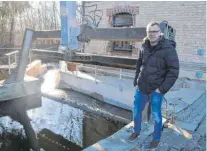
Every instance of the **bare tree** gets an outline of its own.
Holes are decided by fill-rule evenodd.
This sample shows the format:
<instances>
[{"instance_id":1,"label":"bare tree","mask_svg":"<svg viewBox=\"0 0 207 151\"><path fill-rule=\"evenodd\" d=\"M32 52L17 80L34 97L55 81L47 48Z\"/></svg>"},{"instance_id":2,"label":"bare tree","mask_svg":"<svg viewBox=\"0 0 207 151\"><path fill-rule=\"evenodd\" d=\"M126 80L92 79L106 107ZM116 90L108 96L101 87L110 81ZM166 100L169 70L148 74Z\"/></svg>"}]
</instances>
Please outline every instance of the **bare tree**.
<instances>
[{"instance_id":1,"label":"bare tree","mask_svg":"<svg viewBox=\"0 0 207 151\"><path fill-rule=\"evenodd\" d=\"M59 29L60 27L60 17L59 6L59 2L53 1L37 2L33 1L2 1L0 7L0 31L1 33L0 38L0 42L1 44L5 43L6 40L8 42L6 43L14 44L14 42L17 38L15 38L16 33L22 37L23 37L24 31L25 28L29 28L37 30L52 30ZM20 37L18 40L21 39Z\"/></svg>"},{"instance_id":2,"label":"bare tree","mask_svg":"<svg viewBox=\"0 0 207 151\"><path fill-rule=\"evenodd\" d=\"M29 8L30 7L29 2L25 1L18 2L4 1L2 3L2 8L1 6L0 11L1 21L4 21L5 24L5 20L10 21L7 23L9 23L5 29L5 27L2 23L1 26L1 32L5 32L7 31L6 29L8 28L9 35L8 38L9 36L8 42L9 40L9 44L13 44L14 35L15 23L15 17L25 11L25 9ZM1 42L3 42L2 37L1 38ZM10 26L9 28L7 27Z\"/></svg>"}]
</instances>

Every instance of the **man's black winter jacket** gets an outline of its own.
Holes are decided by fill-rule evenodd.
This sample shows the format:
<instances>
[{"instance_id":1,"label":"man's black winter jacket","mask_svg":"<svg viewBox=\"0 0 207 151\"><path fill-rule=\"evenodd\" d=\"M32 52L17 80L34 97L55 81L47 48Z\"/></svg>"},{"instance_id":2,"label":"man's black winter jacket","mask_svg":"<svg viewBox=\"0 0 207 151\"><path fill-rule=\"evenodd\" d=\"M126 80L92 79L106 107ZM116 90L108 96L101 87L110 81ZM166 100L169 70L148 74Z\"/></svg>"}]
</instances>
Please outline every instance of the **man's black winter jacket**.
<instances>
[{"instance_id":1,"label":"man's black winter jacket","mask_svg":"<svg viewBox=\"0 0 207 151\"><path fill-rule=\"evenodd\" d=\"M168 40L163 37L161 37L159 42L156 46L152 47L151 46L149 40L146 38L143 43L141 48L137 62L136 72L134 82L134 86L138 85L139 90L144 94L148 94L152 92L156 89L158 88L162 94L164 94L169 91L169 90L173 85L178 77L179 73L179 62L177 54L175 49L176 45L177 44L173 41Z\"/></svg>"}]
</instances>

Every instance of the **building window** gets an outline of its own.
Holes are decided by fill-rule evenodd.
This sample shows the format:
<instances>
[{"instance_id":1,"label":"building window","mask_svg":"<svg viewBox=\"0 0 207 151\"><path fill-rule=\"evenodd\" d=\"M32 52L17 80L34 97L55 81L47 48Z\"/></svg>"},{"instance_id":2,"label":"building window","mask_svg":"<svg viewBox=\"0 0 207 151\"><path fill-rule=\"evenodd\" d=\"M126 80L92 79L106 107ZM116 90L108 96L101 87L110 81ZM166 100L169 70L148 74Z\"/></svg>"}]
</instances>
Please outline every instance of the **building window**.
<instances>
[{"instance_id":1,"label":"building window","mask_svg":"<svg viewBox=\"0 0 207 151\"><path fill-rule=\"evenodd\" d=\"M132 14L128 13L117 13L119 14L115 14L113 17L113 24L112 22L113 26L114 27L128 27L133 26L133 21Z\"/></svg>"},{"instance_id":2,"label":"building window","mask_svg":"<svg viewBox=\"0 0 207 151\"><path fill-rule=\"evenodd\" d=\"M114 15L113 16L112 25L114 28L119 27L129 27L133 26L133 21L132 14L128 13L118 13ZM113 44L113 51L132 51L132 42L126 41L114 41Z\"/></svg>"}]
</instances>

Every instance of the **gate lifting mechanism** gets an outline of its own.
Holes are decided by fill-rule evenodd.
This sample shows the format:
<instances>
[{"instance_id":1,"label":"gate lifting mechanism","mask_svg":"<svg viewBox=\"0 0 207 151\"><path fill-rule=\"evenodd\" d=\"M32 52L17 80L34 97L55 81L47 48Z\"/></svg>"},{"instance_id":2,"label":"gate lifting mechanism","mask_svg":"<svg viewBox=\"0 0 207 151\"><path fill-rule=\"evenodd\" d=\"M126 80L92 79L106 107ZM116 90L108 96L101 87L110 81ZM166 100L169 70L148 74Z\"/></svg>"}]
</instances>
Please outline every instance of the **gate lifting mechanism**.
<instances>
[{"instance_id":1,"label":"gate lifting mechanism","mask_svg":"<svg viewBox=\"0 0 207 151\"><path fill-rule=\"evenodd\" d=\"M114 67L130 69L136 69L136 62L137 58L133 58L112 56L97 55L82 53L78 53L80 52L79 47L80 42L88 42L91 40L102 40L121 41L119 40L126 41L137 41L141 42L146 35L146 28L123 27L121 28L97 28L98 25L103 14L101 10L97 10L97 6L91 13L94 15L92 16L82 14L83 10L78 9L83 8L77 5L75 1L60 1L61 19L61 30L49 31L36 31L34 35L34 39L60 38L61 38L61 43L59 47L59 52L52 51L46 50L33 49L32 52L33 57L41 59L46 59L50 58L54 60L62 60L68 62L76 62L81 63L98 65ZM160 25L161 30L165 37L166 38L171 40L175 40L175 35L176 31L173 27L169 25L167 21L162 21ZM83 17L83 24L79 26L76 21L76 11L77 9ZM94 6L95 5L89 6L84 5L85 8ZM98 23L95 21L98 15Z\"/></svg>"}]
</instances>

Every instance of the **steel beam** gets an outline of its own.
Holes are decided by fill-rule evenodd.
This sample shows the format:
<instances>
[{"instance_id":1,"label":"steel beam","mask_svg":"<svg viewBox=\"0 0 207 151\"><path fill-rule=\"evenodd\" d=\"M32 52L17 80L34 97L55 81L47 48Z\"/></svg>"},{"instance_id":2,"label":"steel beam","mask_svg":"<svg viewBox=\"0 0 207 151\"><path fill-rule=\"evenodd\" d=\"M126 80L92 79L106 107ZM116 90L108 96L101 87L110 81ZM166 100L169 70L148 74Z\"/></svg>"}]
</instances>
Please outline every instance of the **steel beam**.
<instances>
[{"instance_id":1,"label":"steel beam","mask_svg":"<svg viewBox=\"0 0 207 151\"><path fill-rule=\"evenodd\" d=\"M54 61L58 62L60 60L70 62L75 62L80 63L97 65L113 67L128 69L134 69L136 68L136 64L137 58L133 58L117 56L110 56L98 55L83 53L76 53L72 54L72 55L66 52L61 52L53 51L38 49L32 49L31 52L32 52L32 56L38 59L41 59L47 61ZM196 63L197 64L191 64L184 62L180 61L180 68L187 71L200 71L206 73L206 69L205 71L206 66L205 65Z\"/></svg>"},{"instance_id":2,"label":"steel beam","mask_svg":"<svg viewBox=\"0 0 207 151\"><path fill-rule=\"evenodd\" d=\"M130 27L114 28L98 28L94 29L88 26L84 25L82 25L82 37L85 37L91 40L105 40L122 41L142 41L143 39L146 35L146 28L134 28Z\"/></svg>"},{"instance_id":3,"label":"steel beam","mask_svg":"<svg viewBox=\"0 0 207 151\"><path fill-rule=\"evenodd\" d=\"M12 73L13 74L10 74L8 78L5 82L6 83L16 82L20 82L24 80L25 70L27 66L28 62L29 51L31 46L33 36L34 32L33 30L27 29L26 28L23 41L23 44L22 48L20 52L20 56L18 64L16 68Z\"/></svg>"},{"instance_id":4,"label":"steel beam","mask_svg":"<svg viewBox=\"0 0 207 151\"><path fill-rule=\"evenodd\" d=\"M60 41L61 37L61 31L59 30L44 30L46 31L42 30L44 31L35 31L33 40L38 39L59 39Z\"/></svg>"},{"instance_id":5,"label":"steel beam","mask_svg":"<svg viewBox=\"0 0 207 151\"><path fill-rule=\"evenodd\" d=\"M33 57L43 60L51 60L56 61L60 60L70 62L76 62L81 63L98 65L114 67L120 68L131 69L135 69L136 65L136 62L137 58L132 58L116 56L112 56L96 55L84 53L76 53L72 55L71 54L67 52L63 52L51 51L45 50L33 49L31 52Z\"/></svg>"},{"instance_id":6,"label":"steel beam","mask_svg":"<svg viewBox=\"0 0 207 151\"><path fill-rule=\"evenodd\" d=\"M124 41L142 41L143 39L146 35L146 28L136 28L132 27L128 28L125 27L121 28L100 28L92 29L91 27L87 26L83 25L85 26L82 26L82 33L80 37L79 35L79 39L81 42L83 38L92 40L105 40ZM37 39L49 39L53 38L56 39L60 39L61 37L61 31L59 30L54 30L52 31L35 31L34 37Z\"/></svg>"},{"instance_id":7,"label":"steel beam","mask_svg":"<svg viewBox=\"0 0 207 151\"><path fill-rule=\"evenodd\" d=\"M32 48L31 53L32 58L38 59L42 59L47 61L51 60L54 61L65 60L63 59L64 57L64 53L62 52L57 51L53 51L41 49L33 49Z\"/></svg>"},{"instance_id":8,"label":"steel beam","mask_svg":"<svg viewBox=\"0 0 207 151\"><path fill-rule=\"evenodd\" d=\"M61 45L70 49L77 49L78 47L78 43L77 36L79 35L80 31L78 24L76 22L76 1L60 1L60 6L61 24Z\"/></svg>"},{"instance_id":9,"label":"steel beam","mask_svg":"<svg viewBox=\"0 0 207 151\"><path fill-rule=\"evenodd\" d=\"M76 55L73 55L72 58L66 58L65 61L75 62L80 63L91 64L105 66L120 68L129 69L135 69L136 65L136 60L138 59L134 58L123 57L115 56L109 56L99 55L95 55L80 53L76 53Z\"/></svg>"},{"instance_id":10,"label":"steel beam","mask_svg":"<svg viewBox=\"0 0 207 151\"><path fill-rule=\"evenodd\" d=\"M27 66L29 58L29 52L31 45L34 32L33 30L27 29L26 30L24 36L22 49L20 53L20 56L17 68L9 75L8 79L1 83L0 84L0 114L4 116L9 116L13 119L21 123L23 126L25 130L26 136L27 136L30 143L31 143L32 149L37 149L38 147L38 141L36 137L36 135L33 129L26 111L29 108L33 107L35 108L40 106L41 104L41 97L40 99L41 93L41 82L39 79L31 78L25 78L25 70ZM38 102L32 102L34 103L30 106L26 105L32 100L27 96L33 96L31 95L35 95L37 99L31 101L37 101L38 99Z\"/></svg>"},{"instance_id":11,"label":"steel beam","mask_svg":"<svg viewBox=\"0 0 207 151\"><path fill-rule=\"evenodd\" d=\"M41 89L40 91L41 85L41 81L39 79L33 78L30 77L29 79L21 82L7 83L6 84L0 83L0 102L3 101L10 100L12 99L24 97L28 95L39 94L41 94Z\"/></svg>"}]
</instances>

